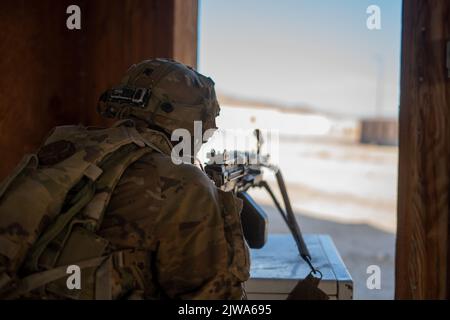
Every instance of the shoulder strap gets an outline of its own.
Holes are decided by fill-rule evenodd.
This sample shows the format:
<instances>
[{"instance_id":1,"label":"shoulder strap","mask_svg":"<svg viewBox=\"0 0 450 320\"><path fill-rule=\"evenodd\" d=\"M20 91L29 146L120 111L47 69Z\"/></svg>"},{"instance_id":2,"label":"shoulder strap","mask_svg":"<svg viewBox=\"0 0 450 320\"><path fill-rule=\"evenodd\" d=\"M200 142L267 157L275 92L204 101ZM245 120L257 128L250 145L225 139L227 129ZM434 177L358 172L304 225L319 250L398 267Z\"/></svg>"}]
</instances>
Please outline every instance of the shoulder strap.
<instances>
[{"instance_id":1,"label":"shoulder strap","mask_svg":"<svg viewBox=\"0 0 450 320\"><path fill-rule=\"evenodd\" d=\"M58 280L67 276L67 269L69 265L62 266L41 272L32 274L22 279L17 283L15 285L15 289L8 293L3 299L14 299L26 293L43 286L48 283ZM88 268L101 266L100 265L109 257L105 256L97 257L79 262L75 264L80 267L81 270Z\"/></svg>"},{"instance_id":2,"label":"shoulder strap","mask_svg":"<svg viewBox=\"0 0 450 320\"><path fill-rule=\"evenodd\" d=\"M68 193L81 181L86 179L93 185L102 174L101 163L124 146L133 146L143 149L165 152L142 137L134 127L120 126L97 130L90 130L81 126L65 126L55 128L44 144L47 153L45 158L52 160L44 166L37 164L40 160L37 155L31 155L25 158L9 178L2 183L0 189L0 228L12 231L0 234L0 256L5 258L6 270L10 275L14 275L29 251L48 224L58 216L58 220L55 225L65 226L79 210L79 208L90 201L94 193L92 190L84 194L80 193L74 204L67 209L65 203ZM71 146L64 151L69 151L64 158L60 159L57 146ZM48 242L48 238L37 244L39 247ZM129 162L134 160L130 155L126 155ZM36 253L39 257L41 248ZM52 157L51 151L57 156ZM65 214L59 214L63 209ZM133 156L140 157L134 153Z\"/></svg>"}]
</instances>

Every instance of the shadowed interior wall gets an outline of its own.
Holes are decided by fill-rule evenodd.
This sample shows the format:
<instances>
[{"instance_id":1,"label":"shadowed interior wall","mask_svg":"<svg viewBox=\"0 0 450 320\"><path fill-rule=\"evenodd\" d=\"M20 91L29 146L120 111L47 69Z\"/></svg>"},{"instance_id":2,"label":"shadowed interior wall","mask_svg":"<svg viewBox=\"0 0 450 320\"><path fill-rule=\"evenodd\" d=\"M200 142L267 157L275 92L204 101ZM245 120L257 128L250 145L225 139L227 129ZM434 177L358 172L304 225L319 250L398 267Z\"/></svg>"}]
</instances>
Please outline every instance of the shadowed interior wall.
<instances>
[{"instance_id":1,"label":"shadowed interior wall","mask_svg":"<svg viewBox=\"0 0 450 320\"><path fill-rule=\"evenodd\" d=\"M41 1L3 0L0 5L0 169L0 180L12 169L25 153L34 152L51 128L57 125L69 124L104 125L108 123L98 116L95 110L98 97L107 88L118 83L131 64L153 57L172 57L196 68L197 60L197 0L45 0ZM66 26L66 8L74 3L81 8L81 30L68 30Z\"/></svg>"},{"instance_id":2,"label":"shadowed interior wall","mask_svg":"<svg viewBox=\"0 0 450 320\"><path fill-rule=\"evenodd\" d=\"M450 131L449 122L450 100L450 81L446 55L446 45L450 38L450 0L403 0L403 11L402 58L399 152L398 221L396 256L396 298L407 299L448 299L450 294L449 261L449 197Z\"/></svg>"}]
</instances>

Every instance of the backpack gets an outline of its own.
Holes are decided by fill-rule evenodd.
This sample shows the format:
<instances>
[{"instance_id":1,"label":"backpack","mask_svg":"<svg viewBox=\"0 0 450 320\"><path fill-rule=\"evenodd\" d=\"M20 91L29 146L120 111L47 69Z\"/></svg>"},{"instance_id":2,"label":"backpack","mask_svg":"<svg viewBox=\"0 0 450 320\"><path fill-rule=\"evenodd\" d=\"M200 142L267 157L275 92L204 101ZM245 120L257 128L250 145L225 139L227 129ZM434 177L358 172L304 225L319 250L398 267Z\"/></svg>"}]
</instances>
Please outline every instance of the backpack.
<instances>
[{"instance_id":1,"label":"backpack","mask_svg":"<svg viewBox=\"0 0 450 320\"><path fill-rule=\"evenodd\" d=\"M132 163L150 152L162 152L153 142L161 138L161 134L149 129L139 133L131 121L124 120L110 128L96 129L79 126L61 126L54 129L36 154L27 155L7 178L0 184L0 297L13 299L24 296L35 289L45 290L57 296L79 299L107 299L111 297L109 274L112 259L118 252L110 252L109 242L95 234L102 222L103 216L115 187L127 167ZM81 269L83 288L79 290L69 290L64 279L67 275L67 267L75 265Z\"/></svg>"}]
</instances>

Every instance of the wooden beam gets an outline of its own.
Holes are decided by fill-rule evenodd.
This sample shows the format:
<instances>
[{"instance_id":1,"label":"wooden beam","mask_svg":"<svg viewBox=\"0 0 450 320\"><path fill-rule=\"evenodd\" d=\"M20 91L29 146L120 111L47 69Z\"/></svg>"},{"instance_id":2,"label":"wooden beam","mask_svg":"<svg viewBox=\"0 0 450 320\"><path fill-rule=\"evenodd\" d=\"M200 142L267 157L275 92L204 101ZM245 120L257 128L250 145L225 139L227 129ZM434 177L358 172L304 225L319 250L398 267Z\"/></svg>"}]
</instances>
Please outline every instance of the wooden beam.
<instances>
[{"instance_id":1,"label":"wooden beam","mask_svg":"<svg viewBox=\"0 0 450 320\"><path fill-rule=\"evenodd\" d=\"M173 57L177 60L182 62L194 68L197 68L198 23L198 0L175 0L174 15L174 40Z\"/></svg>"},{"instance_id":2,"label":"wooden beam","mask_svg":"<svg viewBox=\"0 0 450 320\"><path fill-rule=\"evenodd\" d=\"M449 299L449 191L450 135L449 120L450 98L450 80L447 75L446 60L446 44L450 39L450 0L408 0L403 2L402 58L401 83L398 201L398 223L396 257L396 299Z\"/></svg>"},{"instance_id":3,"label":"wooden beam","mask_svg":"<svg viewBox=\"0 0 450 320\"><path fill-rule=\"evenodd\" d=\"M0 74L0 152L2 156L0 168L0 180L10 171L25 153L34 152L43 138L53 126L65 124L101 125L108 123L96 114L96 105L99 95L109 87L118 83L130 65L145 59L157 57L176 58L195 67L197 57L197 0L78 0L45 0L33 2L22 0L2 0L0 14ZM67 30L66 25L66 8L74 3L81 8L81 30Z\"/></svg>"}]
</instances>

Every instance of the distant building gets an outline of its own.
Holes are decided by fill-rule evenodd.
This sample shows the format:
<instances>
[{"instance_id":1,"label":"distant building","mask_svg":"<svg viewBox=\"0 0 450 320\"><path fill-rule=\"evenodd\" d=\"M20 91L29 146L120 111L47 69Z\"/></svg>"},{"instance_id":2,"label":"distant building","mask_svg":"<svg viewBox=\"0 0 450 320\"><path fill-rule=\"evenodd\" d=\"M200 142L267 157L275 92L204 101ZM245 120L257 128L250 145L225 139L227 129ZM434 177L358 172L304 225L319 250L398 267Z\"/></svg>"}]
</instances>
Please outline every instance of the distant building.
<instances>
[{"instance_id":1,"label":"distant building","mask_svg":"<svg viewBox=\"0 0 450 320\"><path fill-rule=\"evenodd\" d=\"M398 146L398 121L395 119L379 119L365 119L361 120L360 141L361 143L370 144Z\"/></svg>"}]
</instances>

